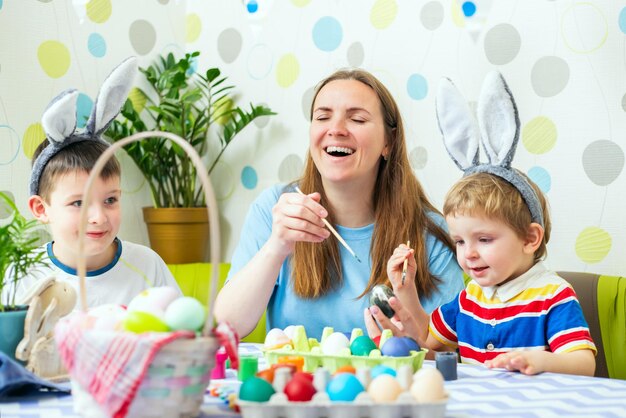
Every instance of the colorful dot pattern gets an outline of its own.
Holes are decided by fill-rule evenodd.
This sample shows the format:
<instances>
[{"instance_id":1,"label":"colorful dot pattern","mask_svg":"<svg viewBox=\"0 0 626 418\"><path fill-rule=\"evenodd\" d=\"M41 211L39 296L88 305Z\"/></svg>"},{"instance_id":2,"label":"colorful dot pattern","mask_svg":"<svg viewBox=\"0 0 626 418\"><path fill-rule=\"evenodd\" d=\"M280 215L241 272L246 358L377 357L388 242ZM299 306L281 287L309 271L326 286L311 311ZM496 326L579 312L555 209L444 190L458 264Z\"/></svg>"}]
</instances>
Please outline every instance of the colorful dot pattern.
<instances>
[{"instance_id":1,"label":"colorful dot pattern","mask_svg":"<svg viewBox=\"0 0 626 418\"><path fill-rule=\"evenodd\" d=\"M137 55L144 67L160 54L202 51L190 72L218 66L236 87L238 104L263 103L279 114L254 121L228 148L212 174L220 205L225 260L229 259L248 206L261 190L277 182L289 182L301 175L306 157L310 106L316 82L340 67L363 67L378 76L393 93L405 118L408 156L412 166L435 205L440 206L446 191L461 175L443 149L434 112L434 98L440 76L451 77L474 109L485 73L496 68L504 74L517 101L521 125L514 165L529 175L549 198L554 221L548 263L555 269L626 275L626 230L622 227L626 185L624 143L626 128L626 70L623 53L626 42L626 4L606 1L568 2L529 0L511 5L490 0L432 0L428 1L374 0L370 2L246 0L214 3L161 0L128 4L115 0L87 0L69 5L47 1L32 2L26 7L11 7L11 3L0 0L0 27L7 28L0 45L0 95L0 190L8 191L24 210L32 155L45 136L40 120L43 110L53 96L67 88L78 88L77 127L81 130L93 108L96 92L109 71L126 56ZM124 199L123 238L148 243L141 222L141 206L150 204L147 186L128 157L120 155L124 171L123 181ZM128 97L138 112L151 104L139 81ZM17 30L33 26L49 28L45 31Z\"/></svg>"}]
</instances>

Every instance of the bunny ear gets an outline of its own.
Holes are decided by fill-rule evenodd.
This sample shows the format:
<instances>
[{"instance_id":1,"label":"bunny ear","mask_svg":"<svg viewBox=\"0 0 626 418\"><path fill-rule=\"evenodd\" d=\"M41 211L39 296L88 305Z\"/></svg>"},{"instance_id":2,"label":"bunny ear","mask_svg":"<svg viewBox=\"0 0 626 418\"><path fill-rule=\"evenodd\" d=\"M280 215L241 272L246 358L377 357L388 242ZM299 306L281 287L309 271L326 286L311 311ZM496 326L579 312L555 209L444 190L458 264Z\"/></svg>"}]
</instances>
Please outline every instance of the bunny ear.
<instances>
[{"instance_id":1,"label":"bunny ear","mask_svg":"<svg viewBox=\"0 0 626 418\"><path fill-rule=\"evenodd\" d=\"M86 126L86 132L94 136L99 136L110 124L120 111L127 98L133 83L138 68L137 59L133 56L124 61L117 67L112 72L103 83Z\"/></svg>"},{"instance_id":2,"label":"bunny ear","mask_svg":"<svg viewBox=\"0 0 626 418\"><path fill-rule=\"evenodd\" d=\"M63 92L53 99L44 112L42 119L42 126L47 137L51 141L58 143L63 142L65 139L73 134L76 128L76 104L79 93L74 88Z\"/></svg>"},{"instance_id":3,"label":"bunny ear","mask_svg":"<svg viewBox=\"0 0 626 418\"><path fill-rule=\"evenodd\" d=\"M442 134L445 146L450 156L460 169L465 170L472 166L478 164L479 154L479 132L474 118L465 99L460 93L451 81L447 78L443 78L440 82L436 100L436 109L439 127Z\"/></svg>"},{"instance_id":4,"label":"bunny ear","mask_svg":"<svg viewBox=\"0 0 626 418\"><path fill-rule=\"evenodd\" d=\"M479 124L483 140L483 146L490 164L509 168L514 156L520 133L520 122L517 107L513 97L502 75L497 72L491 72L486 77L482 87L477 111Z\"/></svg>"}]
</instances>

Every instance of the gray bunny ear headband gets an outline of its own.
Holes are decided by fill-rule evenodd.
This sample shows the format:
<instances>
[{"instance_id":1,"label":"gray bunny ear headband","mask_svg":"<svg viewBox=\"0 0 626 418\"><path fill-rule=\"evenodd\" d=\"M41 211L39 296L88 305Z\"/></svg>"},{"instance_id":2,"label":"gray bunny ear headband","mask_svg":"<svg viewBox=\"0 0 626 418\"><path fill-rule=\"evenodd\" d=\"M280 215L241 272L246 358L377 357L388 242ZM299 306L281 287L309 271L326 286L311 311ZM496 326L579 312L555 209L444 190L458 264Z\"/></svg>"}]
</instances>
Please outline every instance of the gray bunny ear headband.
<instances>
[{"instance_id":1,"label":"gray bunny ear headband","mask_svg":"<svg viewBox=\"0 0 626 418\"><path fill-rule=\"evenodd\" d=\"M478 125L472 114L466 101L451 81L445 77L440 83L436 100L436 109L439 127L448 153L457 166L464 172L464 176L481 172L492 174L506 180L518 190L529 209L533 221L544 227L542 207L535 191L525 178L515 169L510 166L519 140L520 122L516 105L512 95L502 75L497 72L489 73L483 83L477 109ZM479 143L482 147L487 157L487 163L479 163Z\"/></svg>"},{"instance_id":2,"label":"gray bunny ear headband","mask_svg":"<svg viewBox=\"0 0 626 418\"><path fill-rule=\"evenodd\" d=\"M74 89L66 90L53 99L44 112L42 119L42 125L49 144L38 156L33 165L30 183L30 195L38 195L41 176L46 165L59 151L72 144L88 140L99 141L110 145L100 137L120 111L131 89L138 66L136 57L130 57L117 66L107 78L102 85L85 128L82 132L76 132L76 104L79 93Z\"/></svg>"}]
</instances>

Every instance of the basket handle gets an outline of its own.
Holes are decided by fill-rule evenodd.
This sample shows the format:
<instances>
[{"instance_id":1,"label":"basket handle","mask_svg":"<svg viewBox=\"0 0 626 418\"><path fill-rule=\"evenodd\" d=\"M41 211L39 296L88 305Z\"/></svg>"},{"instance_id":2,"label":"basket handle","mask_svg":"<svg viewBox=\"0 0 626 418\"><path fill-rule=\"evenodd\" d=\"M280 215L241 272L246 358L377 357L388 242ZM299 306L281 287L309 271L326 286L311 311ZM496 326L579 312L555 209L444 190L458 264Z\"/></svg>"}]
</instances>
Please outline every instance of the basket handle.
<instances>
[{"instance_id":1,"label":"basket handle","mask_svg":"<svg viewBox=\"0 0 626 418\"><path fill-rule=\"evenodd\" d=\"M207 208L210 231L210 258L212 265L212 275L209 293L207 318L202 331L202 335L207 336L211 331L213 323L213 311L212 307L216 296L219 263L220 237L217 204L214 191L209 179L206 168L196 150L186 141L179 136L172 133L159 131L137 133L114 143L103 152L96 162L90 173L84 190L80 215L78 246L77 273L79 277L79 297L82 311L87 312L86 287L85 277L86 273L86 258L84 252L85 239L88 211L94 181L98 178L107 161L112 157L117 150L133 142L137 142L143 139L160 137L169 139L183 148L190 158L195 167L204 191Z\"/></svg>"}]
</instances>

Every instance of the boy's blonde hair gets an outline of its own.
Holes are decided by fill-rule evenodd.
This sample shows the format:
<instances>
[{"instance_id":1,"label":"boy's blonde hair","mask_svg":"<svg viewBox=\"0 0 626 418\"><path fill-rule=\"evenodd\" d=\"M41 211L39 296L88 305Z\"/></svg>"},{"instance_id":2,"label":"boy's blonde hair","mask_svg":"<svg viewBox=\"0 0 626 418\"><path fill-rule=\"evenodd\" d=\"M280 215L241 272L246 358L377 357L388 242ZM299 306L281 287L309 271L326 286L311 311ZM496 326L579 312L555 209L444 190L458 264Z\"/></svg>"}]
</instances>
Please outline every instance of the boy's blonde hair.
<instances>
[{"instance_id":1,"label":"boy's blonde hair","mask_svg":"<svg viewBox=\"0 0 626 418\"><path fill-rule=\"evenodd\" d=\"M532 222L531 213L520 192L507 181L497 176L487 173L475 173L462 178L450 189L445 198L443 210L444 216L455 215L479 215L499 220L511 227L520 238L527 238L528 228ZM525 178L534 190L537 196L542 209L544 224L544 237L534 256L536 261L545 258L547 251L546 246L550 238L551 224L547 200L538 186L525 175L518 171L521 176Z\"/></svg>"}]
</instances>

